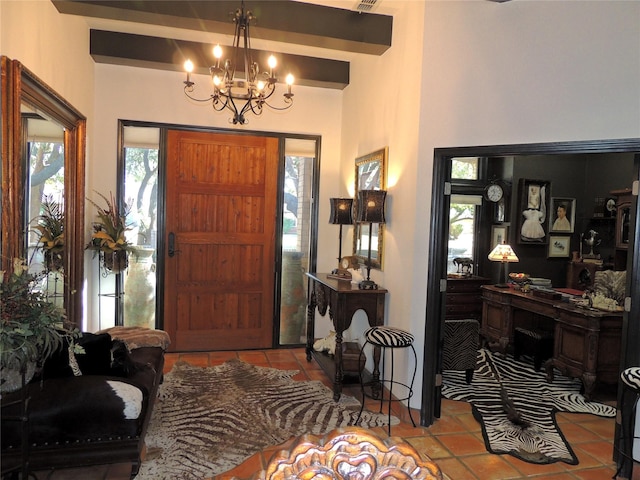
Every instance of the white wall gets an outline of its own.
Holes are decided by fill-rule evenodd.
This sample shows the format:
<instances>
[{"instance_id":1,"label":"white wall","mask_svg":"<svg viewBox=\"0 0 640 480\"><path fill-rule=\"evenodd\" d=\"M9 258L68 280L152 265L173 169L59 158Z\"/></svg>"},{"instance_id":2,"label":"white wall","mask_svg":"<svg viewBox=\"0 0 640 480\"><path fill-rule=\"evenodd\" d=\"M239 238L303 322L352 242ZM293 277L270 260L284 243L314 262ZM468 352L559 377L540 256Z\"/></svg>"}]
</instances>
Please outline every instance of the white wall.
<instances>
[{"instance_id":1,"label":"white wall","mask_svg":"<svg viewBox=\"0 0 640 480\"><path fill-rule=\"evenodd\" d=\"M577 2L573 1L539 2L514 0L503 4L486 1L394 1L394 45L379 59L360 58L352 64L352 83L345 92L342 129L343 178L353 182L353 158L385 145L389 145L390 177L384 272L376 272L375 280L389 289L386 323L410 330L416 337L416 348L421 356L424 340L433 157L434 148L459 146L640 137L640 2L612 1ZM420 368L415 388L419 397L412 405L419 406L422 372ZM410 357L404 356L405 366L412 368ZM388 88L397 80L399 88ZM361 320L355 328L365 328ZM409 377L409 368L405 368L405 379Z\"/></svg>"},{"instance_id":2,"label":"white wall","mask_svg":"<svg viewBox=\"0 0 640 480\"><path fill-rule=\"evenodd\" d=\"M80 17L59 14L50 0L22 0L20 1L0 1L0 53L20 62L89 119L86 124L90 125L93 117L93 61L89 54L89 32L85 21Z\"/></svg>"}]
</instances>

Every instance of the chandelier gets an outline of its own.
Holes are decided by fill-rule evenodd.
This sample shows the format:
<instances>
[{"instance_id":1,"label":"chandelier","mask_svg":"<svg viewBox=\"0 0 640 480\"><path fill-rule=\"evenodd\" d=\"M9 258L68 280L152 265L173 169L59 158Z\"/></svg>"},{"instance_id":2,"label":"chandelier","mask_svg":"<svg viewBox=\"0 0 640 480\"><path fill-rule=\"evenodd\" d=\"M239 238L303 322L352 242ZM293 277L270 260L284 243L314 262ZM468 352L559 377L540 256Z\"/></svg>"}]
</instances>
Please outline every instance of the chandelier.
<instances>
[{"instance_id":1,"label":"chandelier","mask_svg":"<svg viewBox=\"0 0 640 480\"><path fill-rule=\"evenodd\" d=\"M284 94L284 105L279 107L272 105L268 101L275 92L277 80L274 72L278 62L272 54L268 60L269 71L260 71L257 62L253 61L250 44L249 25L251 21L255 19L251 11L244 9L244 1L236 11L233 20L235 24L235 30L233 46L234 51L233 60L228 58L221 67L222 49L218 44L213 49L213 54L215 58L215 64L209 68L212 81L213 93L208 98L198 99L192 95L195 83L190 79L194 68L193 62L189 59L185 61L184 66L187 73L184 89L186 96L192 100L199 102L211 102L213 108L217 111L230 110L234 115L228 122L235 124L248 124L246 116L249 112L260 116L265 105L273 110L285 110L291 107L293 103L293 94L290 89L294 81L293 75L289 73L286 77L287 90ZM241 61L243 65L243 74L238 71Z\"/></svg>"}]
</instances>

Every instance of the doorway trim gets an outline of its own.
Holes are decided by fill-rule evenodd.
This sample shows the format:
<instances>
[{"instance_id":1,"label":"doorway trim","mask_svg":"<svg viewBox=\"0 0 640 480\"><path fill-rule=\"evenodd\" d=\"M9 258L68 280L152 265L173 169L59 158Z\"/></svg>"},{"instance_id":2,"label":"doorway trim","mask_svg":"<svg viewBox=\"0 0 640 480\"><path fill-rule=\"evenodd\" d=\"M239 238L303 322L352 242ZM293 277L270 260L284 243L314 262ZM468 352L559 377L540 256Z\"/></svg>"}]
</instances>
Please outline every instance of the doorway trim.
<instances>
[{"instance_id":1,"label":"doorway trim","mask_svg":"<svg viewBox=\"0 0 640 480\"><path fill-rule=\"evenodd\" d=\"M450 177L450 158L455 157L502 157L530 155L556 155L602 153L635 153L633 181L640 182L640 138L585 141L457 147L434 149L431 220L431 228L429 244L429 260L427 287L427 300L425 328L421 415L421 426L430 426L439 415L440 403L440 390L437 375L440 370L445 298L446 267L445 263L446 253L447 212L450 199L445 190L445 184ZM640 318L640 302L632 302L630 310L623 315L622 337L626 340L622 345L621 368L640 365L640 325L636 322L629 322L629 318ZM634 221L640 216L637 194L634 201L635 208L631 228L634 233L633 241L629 246L629 257L627 263L627 295L640 289L640 255L633 254L640 251L640 222Z\"/></svg>"}]
</instances>

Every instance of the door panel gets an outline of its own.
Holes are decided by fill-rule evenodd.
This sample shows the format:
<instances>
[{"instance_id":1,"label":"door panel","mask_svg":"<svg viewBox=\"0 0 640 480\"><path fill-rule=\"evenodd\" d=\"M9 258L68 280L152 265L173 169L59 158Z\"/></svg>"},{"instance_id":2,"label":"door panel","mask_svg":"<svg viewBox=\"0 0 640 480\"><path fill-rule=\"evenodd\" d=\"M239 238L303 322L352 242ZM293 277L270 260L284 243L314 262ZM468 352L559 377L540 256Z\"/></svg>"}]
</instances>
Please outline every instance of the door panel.
<instances>
[{"instance_id":1,"label":"door panel","mask_svg":"<svg viewBox=\"0 0 640 480\"><path fill-rule=\"evenodd\" d=\"M278 140L274 138L194 132L168 131L167 206L166 232L175 234L175 255L166 257L165 302L165 328L172 337L172 350L228 350L272 347L276 208L278 161Z\"/></svg>"}]
</instances>

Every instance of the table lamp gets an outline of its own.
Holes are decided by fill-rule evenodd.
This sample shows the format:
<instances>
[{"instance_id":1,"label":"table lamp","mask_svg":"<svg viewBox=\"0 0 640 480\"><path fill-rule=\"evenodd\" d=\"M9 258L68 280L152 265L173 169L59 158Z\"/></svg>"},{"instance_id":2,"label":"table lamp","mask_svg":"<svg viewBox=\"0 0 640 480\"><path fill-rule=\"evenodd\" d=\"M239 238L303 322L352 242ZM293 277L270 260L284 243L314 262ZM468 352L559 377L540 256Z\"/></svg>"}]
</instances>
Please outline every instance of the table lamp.
<instances>
[{"instance_id":1,"label":"table lamp","mask_svg":"<svg viewBox=\"0 0 640 480\"><path fill-rule=\"evenodd\" d=\"M353 203L353 199L349 198L330 198L331 209L329 223L332 224L337 224L340 226L339 233L339 245L338 268L333 270L330 275L331 277L340 279L351 280L351 275L342 263L342 226L353 224L353 217L352 213Z\"/></svg>"},{"instance_id":2,"label":"table lamp","mask_svg":"<svg viewBox=\"0 0 640 480\"><path fill-rule=\"evenodd\" d=\"M501 244L499 244L489 253L488 258L490 261L497 262L501 262L501 272L500 277L504 278L504 283L495 285L496 287L503 288L507 288L507 273L505 267L505 263L512 263L519 262L519 259L513 250L511 246L504 242Z\"/></svg>"},{"instance_id":3,"label":"table lamp","mask_svg":"<svg viewBox=\"0 0 640 480\"><path fill-rule=\"evenodd\" d=\"M359 283L359 288L367 290L372 289L377 289L377 284L370 280L371 260L372 226L374 223L378 224L385 223L385 201L387 192L383 190L360 190L358 193L358 212L356 221L359 223L369 223L368 254L366 266L367 268L367 278Z\"/></svg>"}]
</instances>

